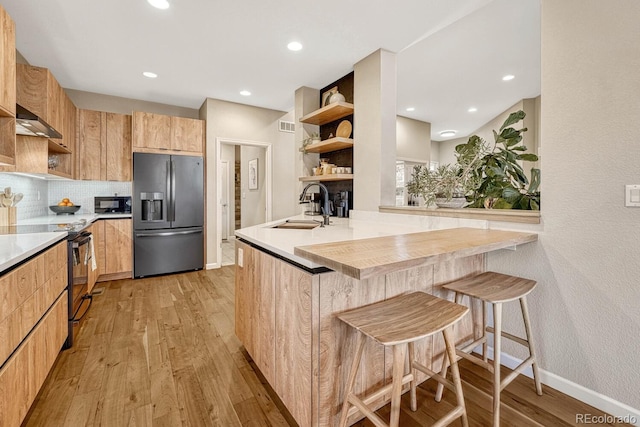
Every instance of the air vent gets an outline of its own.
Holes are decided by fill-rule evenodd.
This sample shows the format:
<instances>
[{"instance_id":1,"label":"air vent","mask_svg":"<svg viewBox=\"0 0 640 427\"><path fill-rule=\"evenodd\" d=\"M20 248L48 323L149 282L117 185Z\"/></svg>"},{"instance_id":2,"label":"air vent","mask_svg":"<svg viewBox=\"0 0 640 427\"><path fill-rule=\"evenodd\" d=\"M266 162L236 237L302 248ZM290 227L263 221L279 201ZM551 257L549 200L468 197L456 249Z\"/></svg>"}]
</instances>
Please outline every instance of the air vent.
<instances>
[{"instance_id":1,"label":"air vent","mask_svg":"<svg viewBox=\"0 0 640 427\"><path fill-rule=\"evenodd\" d=\"M294 133L295 131L295 124L296 123L287 121L279 120L279 131L283 132Z\"/></svg>"}]
</instances>

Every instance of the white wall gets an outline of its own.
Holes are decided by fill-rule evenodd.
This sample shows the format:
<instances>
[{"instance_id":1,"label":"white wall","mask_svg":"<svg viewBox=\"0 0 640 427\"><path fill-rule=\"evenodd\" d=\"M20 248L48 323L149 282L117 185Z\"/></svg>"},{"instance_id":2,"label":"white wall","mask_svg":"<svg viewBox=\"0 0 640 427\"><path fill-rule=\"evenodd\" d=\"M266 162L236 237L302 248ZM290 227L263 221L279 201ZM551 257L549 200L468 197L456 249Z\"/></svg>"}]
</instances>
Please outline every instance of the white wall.
<instances>
[{"instance_id":1,"label":"white wall","mask_svg":"<svg viewBox=\"0 0 640 427\"><path fill-rule=\"evenodd\" d=\"M396 121L396 157L399 159L410 159L418 161L428 162L431 157L431 139L430 135L431 131L431 124L427 122L415 120L401 116L397 116Z\"/></svg>"},{"instance_id":2,"label":"white wall","mask_svg":"<svg viewBox=\"0 0 640 427\"><path fill-rule=\"evenodd\" d=\"M200 119L207 119L207 185L206 189L207 219L207 264L215 264L219 247L215 247L218 240L217 231L217 203L218 197L215 178L218 172L215 148L216 138L231 140L245 140L272 143L273 167L272 175L273 185L273 220L297 214L297 178L294 167L296 148L293 133L278 132L278 119L293 121L293 114L208 98L200 109Z\"/></svg>"},{"instance_id":3,"label":"white wall","mask_svg":"<svg viewBox=\"0 0 640 427\"><path fill-rule=\"evenodd\" d=\"M241 153L240 157L241 165L241 227L243 228L264 223L266 218L265 161L265 149L260 147L248 146L241 146ZM249 179L248 161L258 159L258 189L248 189Z\"/></svg>"},{"instance_id":4,"label":"white wall","mask_svg":"<svg viewBox=\"0 0 640 427\"><path fill-rule=\"evenodd\" d=\"M194 109L127 98L113 96L69 89L64 89L77 108L116 113L123 114L132 114L133 111L138 111L175 116L189 118L199 118L199 114L198 109Z\"/></svg>"},{"instance_id":5,"label":"white wall","mask_svg":"<svg viewBox=\"0 0 640 427\"><path fill-rule=\"evenodd\" d=\"M541 140L544 151L542 178L544 185L541 204L543 225L539 243L524 246L515 253L503 251L489 255L487 267L498 271L531 277L540 283L529 299L541 367L564 378L636 408L640 408L638 336L640 332L638 261L640 257L640 208L624 208L624 184L640 184L640 119L640 80L637 72L640 67L640 24L640 1L620 0L604 2L597 0L542 0L542 71ZM513 330L522 330L511 309L507 314L507 327ZM507 352L523 357L517 348L505 347Z\"/></svg>"},{"instance_id":6,"label":"white wall","mask_svg":"<svg viewBox=\"0 0 640 427\"><path fill-rule=\"evenodd\" d=\"M397 92L396 87L396 58L394 53L379 49L354 65L354 135L353 164L354 180L353 184L354 208L362 210L376 210L381 205L395 205L396 113Z\"/></svg>"}]
</instances>

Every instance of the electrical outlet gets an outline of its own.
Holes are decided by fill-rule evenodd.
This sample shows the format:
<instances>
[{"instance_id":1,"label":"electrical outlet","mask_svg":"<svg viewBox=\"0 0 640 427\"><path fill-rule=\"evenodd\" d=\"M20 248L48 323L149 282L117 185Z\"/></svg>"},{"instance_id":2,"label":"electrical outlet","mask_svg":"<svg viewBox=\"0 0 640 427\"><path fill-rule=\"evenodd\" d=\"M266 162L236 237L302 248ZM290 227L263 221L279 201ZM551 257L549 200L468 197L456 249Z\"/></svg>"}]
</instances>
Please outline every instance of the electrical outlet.
<instances>
[{"instance_id":1,"label":"electrical outlet","mask_svg":"<svg viewBox=\"0 0 640 427\"><path fill-rule=\"evenodd\" d=\"M625 185L625 207L640 207L640 185Z\"/></svg>"}]
</instances>

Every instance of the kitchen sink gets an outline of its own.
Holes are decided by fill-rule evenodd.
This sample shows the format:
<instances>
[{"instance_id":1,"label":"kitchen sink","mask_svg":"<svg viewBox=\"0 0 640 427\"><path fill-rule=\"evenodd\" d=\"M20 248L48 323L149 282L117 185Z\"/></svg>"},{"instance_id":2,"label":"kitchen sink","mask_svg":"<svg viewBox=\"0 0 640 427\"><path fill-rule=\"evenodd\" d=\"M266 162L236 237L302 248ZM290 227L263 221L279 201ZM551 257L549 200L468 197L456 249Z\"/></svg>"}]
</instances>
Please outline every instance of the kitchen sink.
<instances>
[{"instance_id":1,"label":"kitchen sink","mask_svg":"<svg viewBox=\"0 0 640 427\"><path fill-rule=\"evenodd\" d=\"M313 229L321 225L320 222L312 220L288 220L284 222L271 227L272 228L283 229L287 229L308 230Z\"/></svg>"}]
</instances>

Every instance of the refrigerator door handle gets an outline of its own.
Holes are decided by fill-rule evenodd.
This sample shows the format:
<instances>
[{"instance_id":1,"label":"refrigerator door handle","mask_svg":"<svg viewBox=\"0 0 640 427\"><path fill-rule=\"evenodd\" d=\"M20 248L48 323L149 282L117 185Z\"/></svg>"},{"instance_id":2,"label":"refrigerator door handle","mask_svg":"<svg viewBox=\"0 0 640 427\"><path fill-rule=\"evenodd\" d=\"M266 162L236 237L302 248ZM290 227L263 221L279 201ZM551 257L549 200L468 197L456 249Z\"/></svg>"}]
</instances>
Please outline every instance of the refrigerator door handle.
<instances>
[{"instance_id":1,"label":"refrigerator door handle","mask_svg":"<svg viewBox=\"0 0 640 427\"><path fill-rule=\"evenodd\" d=\"M137 233L136 232L135 237L163 237L179 235L185 235L202 233L203 232L202 228L197 230L178 231L172 232L149 233Z\"/></svg>"},{"instance_id":2,"label":"refrigerator door handle","mask_svg":"<svg viewBox=\"0 0 640 427\"><path fill-rule=\"evenodd\" d=\"M170 216L170 221L175 222L175 206L176 208L175 195L176 182L175 173L175 165L173 160L170 160L170 179L171 183L170 202L171 213Z\"/></svg>"},{"instance_id":3,"label":"refrigerator door handle","mask_svg":"<svg viewBox=\"0 0 640 427\"><path fill-rule=\"evenodd\" d=\"M171 214L172 195L171 178L171 161L167 159L166 164L166 192L167 196L166 205L166 221L172 221Z\"/></svg>"}]
</instances>

